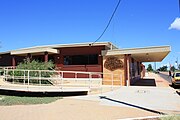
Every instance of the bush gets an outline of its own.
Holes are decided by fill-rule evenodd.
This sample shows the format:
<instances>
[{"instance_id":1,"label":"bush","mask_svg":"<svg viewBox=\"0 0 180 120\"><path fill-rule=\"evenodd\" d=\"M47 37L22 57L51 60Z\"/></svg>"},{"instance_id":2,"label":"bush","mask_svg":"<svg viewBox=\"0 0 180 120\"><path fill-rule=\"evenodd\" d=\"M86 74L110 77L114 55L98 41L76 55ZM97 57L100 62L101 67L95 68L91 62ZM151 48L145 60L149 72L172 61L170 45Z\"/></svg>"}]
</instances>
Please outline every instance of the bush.
<instances>
[{"instance_id":1,"label":"bush","mask_svg":"<svg viewBox=\"0 0 180 120\"><path fill-rule=\"evenodd\" d=\"M52 61L46 62L41 62L34 60L33 61L23 60L25 61L21 63L16 67L17 71L15 69L14 73L12 70L11 72L10 70L9 75L20 76L24 76L24 71L18 71L19 70L52 70L55 66ZM29 72L29 76L34 77L39 77L40 74L42 76L40 77L49 77L54 73L43 71L41 71L41 73L38 72L40 71L31 71ZM27 76L28 75L28 71L25 71L25 76Z\"/></svg>"},{"instance_id":2,"label":"bush","mask_svg":"<svg viewBox=\"0 0 180 120\"><path fill-rule=\"evenodd\" d=\"M55 65L54 65L52 61L46 62L40 62L35 60L31 61L29 61L25 59L24 62L20 63L16 68L16 69L20 69L33 70L48 70L53 69Z\"/></svg>"}]
</instances>

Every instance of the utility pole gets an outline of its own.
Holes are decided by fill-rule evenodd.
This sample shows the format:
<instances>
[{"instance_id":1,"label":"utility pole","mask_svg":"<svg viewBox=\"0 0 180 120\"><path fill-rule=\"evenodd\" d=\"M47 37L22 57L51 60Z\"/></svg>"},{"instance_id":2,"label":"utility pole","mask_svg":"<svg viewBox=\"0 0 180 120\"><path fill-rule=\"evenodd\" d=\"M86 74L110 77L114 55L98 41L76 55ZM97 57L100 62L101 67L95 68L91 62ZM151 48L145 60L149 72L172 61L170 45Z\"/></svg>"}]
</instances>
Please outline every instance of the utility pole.
<instances>
[{"instance_id":1,"label":"utility pole","mask_svg":"<svg viewBox=\"0 0 180 120\"><path fill-rule=\"evenodd\" d=\"M154 62L154 69L156 72L156 62Z\"/></svg>"},{"instance_id":2,"label":"utility pole","mask_svg":"<svg viewBox=\"0 0 180 120\"><path fill-rule=\"evenodd\" d=\"M176 60L177 66L177 70L179 66L178 60L178 56L177 58L177 62Z\"/></svg>"}]
</instances>

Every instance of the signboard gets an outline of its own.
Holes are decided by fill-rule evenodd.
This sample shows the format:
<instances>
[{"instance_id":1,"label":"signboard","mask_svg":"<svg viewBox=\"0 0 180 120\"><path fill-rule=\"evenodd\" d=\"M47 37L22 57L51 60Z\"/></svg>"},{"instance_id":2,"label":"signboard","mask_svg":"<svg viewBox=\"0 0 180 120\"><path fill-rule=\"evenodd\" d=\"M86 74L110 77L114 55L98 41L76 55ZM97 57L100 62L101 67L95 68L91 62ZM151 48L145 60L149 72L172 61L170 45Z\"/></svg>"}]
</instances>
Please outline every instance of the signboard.
<instances>
[{"instance_id":1,"label":"signboard","mask_svg":"<svg viewBox=\"0 0 180 120\"><path fill-rule=\"evenodd\" d=\"M123 61L118 59L117 57L111 56L112 57L108 57L105 62L104 65L105 68L111 71L115 71L114 70L123 68Z\"/></svg>"}]
</instances>

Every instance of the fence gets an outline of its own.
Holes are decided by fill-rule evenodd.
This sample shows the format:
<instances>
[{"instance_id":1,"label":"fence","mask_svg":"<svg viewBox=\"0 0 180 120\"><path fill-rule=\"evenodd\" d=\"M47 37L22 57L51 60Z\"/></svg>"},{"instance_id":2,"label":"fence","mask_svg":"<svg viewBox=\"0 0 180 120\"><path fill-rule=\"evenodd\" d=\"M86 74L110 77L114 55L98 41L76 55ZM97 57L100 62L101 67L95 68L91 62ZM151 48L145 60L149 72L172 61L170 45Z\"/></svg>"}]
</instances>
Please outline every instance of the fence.
<instances>
[{"instance_id":1,"label":"fence","mask_svg":"<svg viewBox=\"0 0 180 120\"><path fill-rule=\"evenodd\" d=\"M109 86L112 90L115 86L115 84L114 83L118 81L119 82L122 84L122 75L120 74L107 73L97 72L90 72L70 71L65 71L45 70L28 70L14 69L4 68L4 79L6 82L10 82L11 84L26 85L27 87L34 86L57 86L61 89L66 88L74 88L83 87L91 89L102 89L103 85L104 82L108 82L108 88ZM104 75L108 76L112 79L104 80L103 78Z\"/></svg>"}]
</instances>

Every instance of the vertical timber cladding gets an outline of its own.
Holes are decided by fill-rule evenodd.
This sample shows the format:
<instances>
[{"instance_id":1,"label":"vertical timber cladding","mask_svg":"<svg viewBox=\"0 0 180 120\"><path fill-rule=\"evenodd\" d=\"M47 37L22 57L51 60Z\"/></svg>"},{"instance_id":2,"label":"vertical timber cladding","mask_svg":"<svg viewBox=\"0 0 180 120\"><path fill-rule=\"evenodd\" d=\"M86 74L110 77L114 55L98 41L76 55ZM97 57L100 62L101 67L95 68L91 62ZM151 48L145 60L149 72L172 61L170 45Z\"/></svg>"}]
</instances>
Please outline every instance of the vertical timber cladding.
<instances>
[{"instance_id":1,"label":"vertical timber cladding","mask_svg":"<svg viewBox=\"0 0 180 120\"><path fill-rule=\"evenodd\" d=\"M103 59L103 84L106 85L122 85L126 84L124 82L124 55L119 55L117 56L104 56Z\"/></svg>"}]
</instances>

